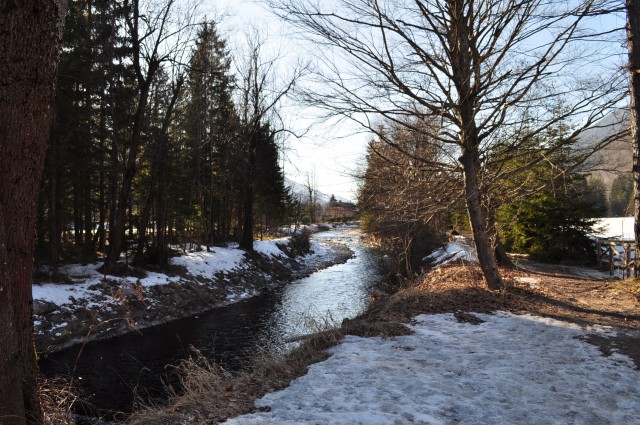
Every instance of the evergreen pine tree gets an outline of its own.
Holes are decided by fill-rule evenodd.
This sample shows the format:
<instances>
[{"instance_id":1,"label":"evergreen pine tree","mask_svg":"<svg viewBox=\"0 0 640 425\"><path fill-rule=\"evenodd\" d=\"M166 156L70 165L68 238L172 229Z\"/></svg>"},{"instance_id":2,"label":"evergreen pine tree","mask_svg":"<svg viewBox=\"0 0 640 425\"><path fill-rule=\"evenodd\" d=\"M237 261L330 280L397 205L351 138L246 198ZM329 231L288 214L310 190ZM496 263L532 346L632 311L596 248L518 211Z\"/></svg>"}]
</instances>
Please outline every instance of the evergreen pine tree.
<instances>
[{"instance_id":1,"label":"evergreen pine tree","mask_svg":"<svg viewBox=\"0 0 640 425\"><path fill-rule=\"evenodd\" d=\"M234 190L237 186L233 176L240 171L235 157L237 153L237 118L232 98L234 80L230 72L231 64L225 41L220 38L213 23L203 23L199 30L195 48L189 63L186 114L183 126L188 140L191 176L189 208L193 223L197 225L200 241L208 244L227 241L230 237L233 206L235 199Z\"/></svg>"},{"instance_id":2,"label":"evergreen pine tree","mask_svg":"<svg viewBox=\"0 0 640 425\"><path fill-rule=\"evenodd\" d=\"M612 216L617 217L624 216L632 214L633 208L633 178L631 174L624 174L616 177L612 184L610 195L609 209Z\"/></svg>"}]
</instances>

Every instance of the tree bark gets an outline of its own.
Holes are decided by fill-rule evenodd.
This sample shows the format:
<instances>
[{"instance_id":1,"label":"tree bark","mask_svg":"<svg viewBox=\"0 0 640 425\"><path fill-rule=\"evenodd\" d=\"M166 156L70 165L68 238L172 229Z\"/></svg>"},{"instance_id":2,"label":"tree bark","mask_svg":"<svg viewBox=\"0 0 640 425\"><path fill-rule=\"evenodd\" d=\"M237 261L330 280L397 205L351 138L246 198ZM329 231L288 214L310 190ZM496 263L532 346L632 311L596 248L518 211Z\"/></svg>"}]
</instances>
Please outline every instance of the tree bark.
<instances>
[{"instance_id":1,"label":"tree bark","mask_svg":"<svg viewBox=\"0 0 640 425\"><path fill-rule=\"evenodd\" d=\"M451 0L448 5L451 21L451 26L448 30L448 37L452 54L452 78L459 98L456 110L460 132L460 144L462 148L462 155L460 161L464 170L464 182L466 203L479 263L485 282L489 289L499 289L504 286L498 269L494 247L491 238L492 229L487 210L483 204L483 190L481 186L480 142L479 133L475 118L477 111L478 81L479 65L474 57L471 43L474 23L471 8L464 0Z\"/></svg>"},{"instance_id":2,"label":"tree bark","mask_svg":"<svg viewBox=\"0 0 640 425\"><path fill-rule=\"evenodd\" d=\"M640 252L640 141L640 136L639 132L640 128L640 2L637 0L626 0L627 18L627 25L629 68L630 104L630 122L631 138L633 146L633 168L634 190L634 223L635 245L636 252ZM634 263L634 274L636 279L640 279L640 257L636 255Z\"/></svg>"},{"instance_id":3,"label":"tree bark","mask_svg":"<svg viewBox=\"0 0 640 425\"><path fill-rule=\"evenodd\" d=\"M498 268L495 253L487 227L488 223L482 205L482 198L480 188L479 173L480 169L478 156L466 152L460 159L464 169L465 192L467 208L473 234L479 264L482 271L485 282L488 288L493 290L502 289L503 283Z\"/></svg>"},{"instance_id":4,"label":"tree bark","mask_svg":"<svg viewBox=\"0 0 640 425\"><path fill-rule=\"evenodd\" d=\"M33 263L33 249L37 199L53 112L54 89L66 4L63 0L35 0L24 2L0 0L0 96L0 340L2 344L0 351L0 423L7 425L40 424L43 419L37 395L36 357L33 342L31 275Z\"/></svg>"}]
</instances>

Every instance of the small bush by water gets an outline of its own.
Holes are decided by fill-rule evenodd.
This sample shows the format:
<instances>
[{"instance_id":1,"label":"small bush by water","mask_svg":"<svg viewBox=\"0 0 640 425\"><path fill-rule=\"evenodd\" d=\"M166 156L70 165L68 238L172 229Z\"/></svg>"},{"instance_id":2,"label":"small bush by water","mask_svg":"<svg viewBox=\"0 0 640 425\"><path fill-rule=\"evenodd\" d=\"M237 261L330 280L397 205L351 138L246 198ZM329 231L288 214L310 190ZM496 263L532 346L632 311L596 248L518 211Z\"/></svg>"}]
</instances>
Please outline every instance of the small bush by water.
<instances>
[{"instance_id":1,"label":"small bush by water","mask_svg":"<svg viewBox=\"0 0 640 425\"><path fill-rule=\"evenodd\" d=\"M304 229L291 235L287 243L285 244L278 244L278 247L284 252L291 258L294 258L298 256L308 254L311 250L311 245L310 238L311 234L308 230Z\"/></svg>"},{"instance_id":2,"label":"small bush by water","mask_svg":"<svg viewBox=\"0 0 640 425\"><path fill-rule=\"evenodd\" d=\"M386 255L382 257L379 264L383 273L394 285L421 272L423 264L423 258L429 255L445 242L445 233L443 223L423 223L394 221L385 223L373 222L366 224L364 229L380 247Z\"/></svg>"}]
</instances>

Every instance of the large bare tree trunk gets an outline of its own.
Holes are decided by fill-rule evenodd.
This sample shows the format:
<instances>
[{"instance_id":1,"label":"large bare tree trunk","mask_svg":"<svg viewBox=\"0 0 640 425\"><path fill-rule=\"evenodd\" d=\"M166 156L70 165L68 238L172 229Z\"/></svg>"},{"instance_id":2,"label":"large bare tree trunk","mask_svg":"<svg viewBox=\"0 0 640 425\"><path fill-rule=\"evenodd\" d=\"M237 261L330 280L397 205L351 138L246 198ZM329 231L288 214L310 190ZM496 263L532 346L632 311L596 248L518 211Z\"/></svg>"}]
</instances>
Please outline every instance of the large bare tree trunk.
<instances>
[{"instance_id":1,"label":"large bare tree trunk","mask_svg":"<svg viewBox=\"0 0 640 425\"><path fill-rule=\"evenodd\" d=\"M494 248L491 240L487 217L482 206L482 200L480 186L479 175L480 169L477 155L466 153L460 159L462 163L464 170L465 193L467 208L472 230L479 263L482 271L484 279L489 289L501 289L503 285L499 272Z\"/></svg>"},{"instance_id":2,"label":"large bare tree trunk","mask_svg":"<svg viewBox=\"0 0 640 425\"><path fill-rule=\"evenodd\" d=\"M53 111L54 88L66 3L62 0L36 0L17 2L9 0L0 0L0 101L0 342L0 421L3 425L42 424L42 415L37 396L36 358L33 342L31 275L33 263L33 248L36 217L36 205Z\"/></svg>"},{"instance_id":3,"label":"large bare tree trunk","mask_svg":"<svg viewBox=\"0 0 640 425\"><path fill-rule=\"evenodd\" d=\"M629 67L629 81L631 102L630 103L630 113L631 135L633 146L633 167L634 189L634 221L635 246L636 252L640 252L640 136L639 132L640 128L640 2L637 0L626 0L627 16L627 24ZM636 255L634 266L634 273L637 280L640 276L640 258Z\"/></svg>"},{"instance_id":4,"label":"large bare tree trunk","mask_svg":"<svg viewBox=\"0 0 640 425\"><path fill-rule=\"evenodd\" d=\"M462 150L461 162L464 170L464 183L466 204L472 230L479 263L486 283L489 289L500 289L503 285L499 272L492 238L494 229L490 225L488 210L483 204L483 190L481 186L480 145L479 131L476 122L478 86L471 83L478 80L479 66L473 54L474 49L469 42L472 38L474 22L471 9L466 7L465 0L451 0L448 4L452 24L448 31L450 46L452 53L452 78L459 98L456 112L458 117Z\"/></svg>"}]
</instances>

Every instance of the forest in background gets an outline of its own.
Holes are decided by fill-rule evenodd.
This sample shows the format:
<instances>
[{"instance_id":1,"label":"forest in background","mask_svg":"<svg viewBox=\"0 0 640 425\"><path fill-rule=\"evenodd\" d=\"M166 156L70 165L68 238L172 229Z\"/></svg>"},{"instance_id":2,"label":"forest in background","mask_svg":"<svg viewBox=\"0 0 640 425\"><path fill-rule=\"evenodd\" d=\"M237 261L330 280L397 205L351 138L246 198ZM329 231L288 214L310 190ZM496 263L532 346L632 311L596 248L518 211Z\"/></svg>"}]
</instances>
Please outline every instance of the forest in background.
<instances>
[{"instance_id":1,"label":"forest in background","mask_svg":"<svg viewBox=\"0 0 640 425\"><path fill-rule=\"evenodd\" d=\"M64 260L94 261L99 254L106 253L105 270L113 272L121 253L127 249L134 251L134 264L167 264L170 244L189 242L210 245L236 241L245 249L251 250L255 233L268 233L283 223L297 221L301 213L300 201L287 189L279 162L278 136L283 130L275 112L281 100L295 84L295 75L281 87L274 87L274 62L264 58L260 37L248 41L247 53L233 67L228 44L218 33L215 22L196 22L192 10L181 9L172 1L141 5L138 1L77 0L69 2L56 92L55 113L38 207L36 262L56 266Z\"/></svg>"},{"instance_id":2,"label":"forest in background","mask_svg":"<svg viewBox=\"0 0 640 425\"><path fill-rule=\"evenodd\" d=\"M486 170L487 174L503 169L517 170L504 185L491 192L491 217L499 233L500 248L509 252L527 254L538 260L578 264L588 264L595 261L595 246L591 236L596 217L621 216L632 213L633 201L632 180L630 174L622 173L615 179L608 193L603 178L590 174L600 164L591 163L583 164L583 159L572 152L580 151L578 139L568 142L561 141L573 130L567 125L561 123L520 148L520 154L499 162L494 170ZM410 276L424 267L424 259L447 239L447 233L471 232L465 208L461 168L454 166L433 174L433 163L446 163L447 155L440 150L434 140L426 140L427 124L414 118L411 123L400 125L390 122L380 126L378 137L369 142L366 169L361 178L361 188L359 196L363 229L376 236L382 245L396 257L395 272ZM546 158L532 166L521 169L522 158L533 153ZM565 145L560 151L548 152L543 146L552 146L560 141Z\"/></svg>"}]
</instances>

